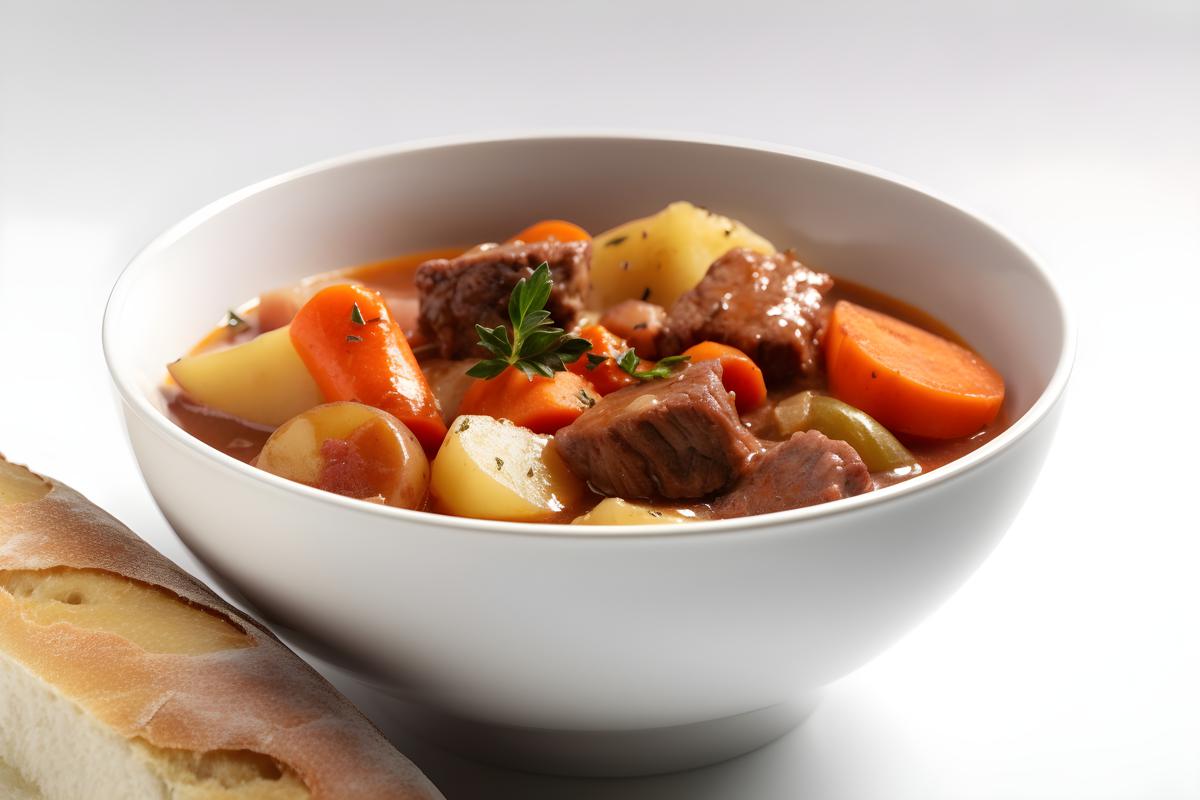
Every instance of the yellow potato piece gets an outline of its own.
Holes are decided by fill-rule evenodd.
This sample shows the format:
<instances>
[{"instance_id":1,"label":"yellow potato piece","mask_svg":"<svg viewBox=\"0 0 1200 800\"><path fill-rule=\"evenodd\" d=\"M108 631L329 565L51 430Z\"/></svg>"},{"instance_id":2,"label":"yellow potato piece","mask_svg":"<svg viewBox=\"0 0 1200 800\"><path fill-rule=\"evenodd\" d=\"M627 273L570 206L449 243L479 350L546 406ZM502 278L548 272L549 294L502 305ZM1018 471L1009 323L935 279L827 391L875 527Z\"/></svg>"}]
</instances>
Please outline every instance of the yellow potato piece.
<instances>
[{"instance_id":1,"label":"yellow potato piece","mask_svg":"<svg viewBox=\"0 0 1200 800\"><path fill-rule=\"evenodd\" d=\"M677 524L695 520L695 516L688 516L675 509L655 507L631 502L614 497L603 500L587 513L574 519L572 524L585 525Z\"/></svg>"},{"instance_id":2,"label":"yellow potato piece","mask_svg":"<svg viewBox=\"0 0 1200 800\"><path fill-rule=\"evenodd\" d=\"M389 413L355 402L336 402L315 407L289 420L278 428L267 441L259 455L255 464L261 469L298 482L316 484L324 462L320 452L322 443L329 439L347 439L355 430L380 418L393 419Z\"/></svg>"},{"instance_id":3,"label":"yellow potato piece","mask_svg":"<svg viewBox=\"0 0 1200 800\"><path fill-rule=\"evenodd\" d=\"M322 394L291 343L289 326L262 334L247 342L235 346L183 358L169 365L168 370L173 378L193 400L221 412L250 422L274 427L325 401Z\"/></svg>"},{"instance_id":4,"label":"yellow potato piece","mask_svg":"<svg viewBox=\"0 0 1200 800\"><path fill-rule=\"evenodd\" d=\"M465 415L456 418L432 465L431 490L440 511L472 518L519 521L544 521L577 504L585 491L584 485L569 469L555 450L552 437L533 433L508 421L485 416Z\"/></svg>"},{"instance_id":5,"label":"yellow potato piece","mask_svg":"<svg viewBox=\"0 0 1200 800\"><path fill-rule=\"evenodd\" d=\"M771 255L776 251L771 243L737 221L695 206L685 200L671 204L655 215L626 223L594 237L590 277L593 289L592 306L605 308L627 299L643 299L669 309L680 295L692 288L702 279L712 263L731 249L743 247Z\"/></svg>"},{"instance_id":6,"label":"yellow potato piece","mask_svg":"<svg viewBox=\"0 0 1200 800\"><path fill-rule=\"evenodd\" d=\"M430 468L428 460L416 437L402 422L386 411L355 402L343 401L316 406L291 419L279 427L266 442L256 461L258 468L297 482L364 499L377 499L391 506L416 509L424 508L428 492ZM376 469L360 473L363 479L374 476L364 484L340 488L321 486L322 473L327 464L322 448L328 440L346 440L364 433L375 439L371 452Z\"/></svg>"}]
</instances>

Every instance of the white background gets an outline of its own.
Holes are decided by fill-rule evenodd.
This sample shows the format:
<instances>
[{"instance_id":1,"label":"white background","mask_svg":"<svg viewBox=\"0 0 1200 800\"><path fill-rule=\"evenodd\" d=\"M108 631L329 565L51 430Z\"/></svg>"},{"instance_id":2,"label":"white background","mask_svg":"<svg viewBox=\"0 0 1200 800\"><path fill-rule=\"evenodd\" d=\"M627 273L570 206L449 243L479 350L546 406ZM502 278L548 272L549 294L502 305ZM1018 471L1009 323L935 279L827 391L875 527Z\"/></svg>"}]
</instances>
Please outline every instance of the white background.
<instances>
[{"instance_id":1,"label":"white background","mask_svg":"<svg viewBox=\"0 0 1200 800\"><path fill-rule=\"evenodd\" d=\"M0 2L0 449L85 491L181 564L195 568L151 502L125 443L100 351L99 324L106 293L125 261L160 229L211 199L274 173L348 150L430 135L527 128L634 127L727 134L790 144L866 162L912 178L987 214L1041 253L1067 293L1082 333L1076 371L1058 443L1028 504L993 557L946 606L891 651L835 686L808 724L763 751L704 771L632 781L565 781L490 770L405 740L405 747L452 799L469 798L750 798L1200 798L1200 553L1195 498L1200 351L1200 4L966 4L925 2L824 4L491 2L347 3L30 3Z\"/></svg>"}]
</instances>

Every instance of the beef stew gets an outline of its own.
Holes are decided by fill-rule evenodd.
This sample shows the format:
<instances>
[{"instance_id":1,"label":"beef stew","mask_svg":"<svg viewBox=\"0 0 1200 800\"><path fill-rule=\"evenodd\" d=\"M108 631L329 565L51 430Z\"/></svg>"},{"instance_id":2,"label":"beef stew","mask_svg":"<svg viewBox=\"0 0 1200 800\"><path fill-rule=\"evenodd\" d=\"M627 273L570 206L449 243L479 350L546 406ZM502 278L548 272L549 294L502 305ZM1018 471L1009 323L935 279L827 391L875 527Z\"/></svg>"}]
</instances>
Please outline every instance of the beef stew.
<instances>
[{"instance_id":1,"label":"beef stew","mask_svg":"<svg viewBox=\"0 0 1200 800\"><path fill-rule=\"evenodd\" d=\"M163 390L171 418L188 432L228 455L301 483L372 502L447 514L527 522L675 523L756 515L828 502L882 488L940 467L982 445L1005 428L1003 379L958 337L923 311L810 266L737 222L680 202L593 238L569 222L546 220L504 242L430 252L315 276L296 286L270 291L233 312L186 357L171 364ZM371 425L370 436L346 422L360 419ZM629 277L648 276L641 292Z\"/></svg>"}]
</instances>

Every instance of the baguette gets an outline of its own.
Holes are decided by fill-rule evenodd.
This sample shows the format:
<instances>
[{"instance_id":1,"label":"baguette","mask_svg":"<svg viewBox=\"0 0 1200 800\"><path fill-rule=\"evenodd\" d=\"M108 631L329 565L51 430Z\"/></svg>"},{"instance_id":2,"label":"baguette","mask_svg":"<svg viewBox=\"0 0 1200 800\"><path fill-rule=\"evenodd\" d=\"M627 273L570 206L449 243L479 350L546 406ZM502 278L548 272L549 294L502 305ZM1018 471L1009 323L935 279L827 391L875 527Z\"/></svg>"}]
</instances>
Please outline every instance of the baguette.
<instances>
[{"instance_id":1,"label":"baguette","mask_svg":"<svg viewBox=\"0 0 1200 800\"><path fill-rule=\"evenodd\" d=\"M409 799L442 798L432 783L335 689L259 624L237 611L114 519L70 488L0 458L0 797L31 797L43 800L136 800L142 798L189 800Z\"/></svg>"}]
</instances>

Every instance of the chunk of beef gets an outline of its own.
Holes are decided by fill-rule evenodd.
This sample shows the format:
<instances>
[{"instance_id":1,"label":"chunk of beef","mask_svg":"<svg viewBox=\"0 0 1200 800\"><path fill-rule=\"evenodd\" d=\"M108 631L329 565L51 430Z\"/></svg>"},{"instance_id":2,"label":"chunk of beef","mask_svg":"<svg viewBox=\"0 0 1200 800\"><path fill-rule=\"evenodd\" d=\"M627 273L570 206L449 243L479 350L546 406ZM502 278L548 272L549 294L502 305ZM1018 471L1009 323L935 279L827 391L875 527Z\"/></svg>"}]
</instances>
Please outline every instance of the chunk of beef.
<instances>
[{"instance_id":1,"label":"chunk of beef","mask_svg":"<svg viewBox=\"0 0 1200 800\"><path fill-rule=\"evenodd\" d=\"M742 350L758 364L769 383L778 384L813 374L819 367L819 337L825 320L821 310L823 294L833 287L831 276L808 269L790 251L769 256L740 248L731 250L713 263L700 283L680 297L670 311L662 344L662 353L677 353L703 340L719 341Z\"/></svg>"},{"instance_id":2,"label":"chunk of beef","mask_svg":"<svg viewBox=\"0 0 1200 800\"><path fill-rule=\"evenodd\" d=\"M669 378L650 381L611 393L556 434L557 449L572 470L602 494L626 498L699 498L733 485L753 455L760 451L761 443L741 425L731 397L722 385L720 362L707 361L689 365Z\"/></svg>"},{"instance_id":3,"label":"chunk of beef","mask_svg":"<svg viewBox=\"0 0 1200 800\"><path fill-rule=\"evenodd\" d=\"M646 359L654 359L658 357L658 344L663 332L666 313L664 308L655 304L639 300L629 299L616 304L605 311L600 320L600 325L629 342L639 357Z\"/></svg>"},{"instance_id":4,"label":"chunk of beef","mask_svg":"<svg viewBox=\"0 0 1200 800\"><path fill-rule=\"evenodd\" d=\"M552 240L532 243L519 242L479 248L456 258L428 260L418 267L415 280L420 299L419 322L421 332L438 346L440 357L447 358L487 357L487 352L477 346L478 337L474 327L477 323L489 328L508 323L507 304L512 290L520 279L528 276L543 262L548 262L554 286L546 307L555 321L563 327L569 326L583 306L583 299L587 292L591 243L587 241L560 242Z\"/></svg>"},{"instance_id":5,"label":"chunk of beef","mask_svg":"<svg viewBox=\"0 0 1200 800\"><path fill-rule=\"evenodd\" d=\"M744 476L732 490L717 499L713 505L713 518L728 518L754 515L814 505L860 494L871 490L873 486L869 471L855 450L846 442L830 439L817 430L794 433L789 439L774 446L752 463Z\"/></svg>"}]
</instances>

